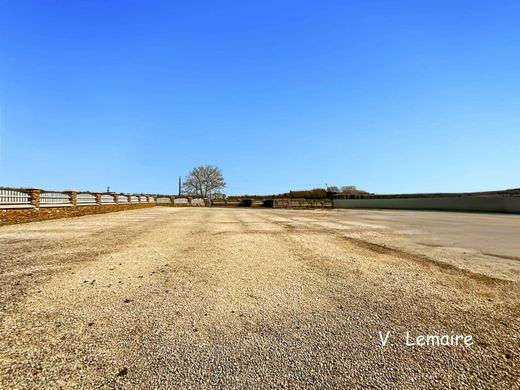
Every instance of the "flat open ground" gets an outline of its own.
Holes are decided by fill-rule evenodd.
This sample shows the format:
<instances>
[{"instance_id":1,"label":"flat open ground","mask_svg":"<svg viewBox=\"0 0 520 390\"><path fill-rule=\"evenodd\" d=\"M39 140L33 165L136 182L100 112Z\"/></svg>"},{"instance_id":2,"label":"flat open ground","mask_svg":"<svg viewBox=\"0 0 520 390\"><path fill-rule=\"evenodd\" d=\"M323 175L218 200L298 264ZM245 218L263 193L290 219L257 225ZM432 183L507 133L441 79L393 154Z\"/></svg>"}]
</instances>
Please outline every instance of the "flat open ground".
<instances>
[{"instance_id":1,"label":"flat open ground","mask_svg":"<svg viewBox=\"0 0 520 390\"><path fill-rule=\"evenodd\" d=\"M233 387L238 388L282 387L299 388L515 388L520 379L520 216L436 212L336 210L319 211L177 208L157 207L146 209L5 227L0 227L0 388L62 387L175 388ZM474 346L404 346L404 335L408 330L412 336L424 334L472 334ZM383 348L378 332L392 331L388 344Z\"/></svg>"}]
</instances>

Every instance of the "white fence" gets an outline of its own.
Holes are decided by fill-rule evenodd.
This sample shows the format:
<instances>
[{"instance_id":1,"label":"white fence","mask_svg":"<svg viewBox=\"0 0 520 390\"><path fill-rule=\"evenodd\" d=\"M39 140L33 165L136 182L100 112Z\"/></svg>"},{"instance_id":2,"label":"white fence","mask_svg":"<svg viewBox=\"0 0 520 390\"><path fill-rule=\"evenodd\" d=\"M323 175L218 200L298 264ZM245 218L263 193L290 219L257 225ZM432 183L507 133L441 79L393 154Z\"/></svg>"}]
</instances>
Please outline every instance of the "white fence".
<instances>
[{"instance_id":1,"label":"white fence","mask_svg":"<svg viewBox=\"0 0 520 390\"><path fill-rule=\"evenodd\" d=\"M192 205L195 206L205 206L205 202L203 198L195 198L193 199L192 200Z\"/></svg>"},{"instance_id":2,"label":"white fence","mask_svg":"<svg viewBox=\"0 0 520 390\"><path fill-rule=\"evenodd\" d=\"M30 203L30 198L29 194L21 192L14 190L0 189L0 208L17 208L32 207Z\"/></svg>"},{"instance_id":3,"label":"white fence","mask_svg":"<svg viewBox=\"0 0 520 390\"><path fill-rule=\"evenodd\" d=\"M128 197L124 195L116 195L117 199L117 202L121 204L124 203L128 203Z\"/></svg>"},{"instance_id":4,"label":"white fence","mask_svg":"<svg viewBox=\"0 0 520 390\"><path fill-rule=\"evenodd\" d=\"M70 197L68 194L53 192L44 192L40 194L40 207L60 207L71 206Z\"/></svg>"},{"instance_id":5,"label":"white fence","mask_svg":"<svg viewBox=\"0 0 520 390\"><path fill-rule=\"evenodd\" d=\"M177 198L173 196L163 195L122 194L106 193L95 193L70 191L60 192L47 191L36 189L28 189L0 188L0 209L34 208L45 207L49 208L56 207L96 206L121 204L125 205L136 204L151 204L182 205L205 206L204 199L196 198L192 201L187 198Z\"/></svg>"},{"instance_id":6,"label":"white fence","mask_svg":"<svg viewBox=\"0 0 520 390\"><path fill-rule=\"evenodd\" d=\"M76 199L78 207L79 206L97 205L96 198L96 196L91 194L83 193L84 194L80 194L82 193L78 194Z\"/></svg>"},{"instance_id":7,"label":"white fence","mask_svg":"<svg viewBox=\"0 0 520 390\"><path fill-rule=\"evenodd\" d=\"M101 197L101 204L105 204L103 205L110 204L115 204L115 200L113 195L105 194L104 193Z\"/></svg>"}]
</instances>

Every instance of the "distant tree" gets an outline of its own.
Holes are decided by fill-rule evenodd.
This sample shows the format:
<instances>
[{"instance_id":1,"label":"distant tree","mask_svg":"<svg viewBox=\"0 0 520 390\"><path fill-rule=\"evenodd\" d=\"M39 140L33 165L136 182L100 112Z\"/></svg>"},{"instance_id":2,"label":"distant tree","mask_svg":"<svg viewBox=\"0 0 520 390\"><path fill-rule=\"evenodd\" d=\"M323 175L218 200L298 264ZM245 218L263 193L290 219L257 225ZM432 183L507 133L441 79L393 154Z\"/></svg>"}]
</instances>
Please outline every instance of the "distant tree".
<instances>
[{"instance_id":1,"label":"distant tree","mask_svg":"<svg viewBox=\"0 0 520 390\"><path fill-rule=\"evenodd\" d=\"M327 191L332 193L336 193L340 192L339 188L336 186L328 186L327 189Z\"/></svg>"},{"instance_id":2,"label":"distant tree","mask_svg":"<svg viewBox=\"0 0 520 390\"><path fill-rule=\"evenodd\" d=\"M194 167L185 179L184 188L187 194L199 196L204 198L213 193L224 188L226 184L222 172L218 167L210 165Z\"/></svg>"},{"instance_id":3,"label":"distant tree","mask_svg":"<svg viewBox=\"0 0 520 390\"><path fill-rule=\"evenodd\" d=\"M311 198L317 199L322 198L326 198L327 196L327 192L325 189L317 188L309 191L309 195L306 197Z\"/></svg>"}]
</instances>

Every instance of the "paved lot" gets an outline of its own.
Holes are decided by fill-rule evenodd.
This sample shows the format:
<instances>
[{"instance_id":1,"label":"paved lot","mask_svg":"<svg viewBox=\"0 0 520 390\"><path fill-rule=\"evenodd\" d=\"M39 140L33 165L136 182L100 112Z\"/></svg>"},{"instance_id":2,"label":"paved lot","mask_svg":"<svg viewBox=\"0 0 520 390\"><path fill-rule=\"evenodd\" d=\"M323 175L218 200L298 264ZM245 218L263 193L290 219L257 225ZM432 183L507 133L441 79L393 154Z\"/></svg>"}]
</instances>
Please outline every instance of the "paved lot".
<instances>
[{"instance_id":1,"label":"paved lot","mask_svg":"<svg viewBox=\"0 0 520 390\"><path fill-rule=\"evenodd\" d=\"M520 375L520 303L518 245L519 217L478 214L349 210L313 211L220 209L157 208L4 227L0 228L0 388L88 388L97 387L120 388L259 388L279 387L302 388L513 388ZM474 346L405 346L404 334L416 335L472 334ZM379 332L392 331L387 345L382 347Z\"/></svg>"},{"instance_id":2,"label":"paved lot","mask_svg":"<svg viewBox=\"0 0 520 390\"><path fill-rule=\"evenodd\" d=\"M451 263L458 267L500 278L520 281L520 215L510 214L474 213L400 210L336 210L333 214L315 217L335 222L336 229L348 228L348 235L356 235L355 228L360 227L359 235L364 239L401 248L413 253L422 254L441 262Z\"/></svg>"}]
</instances>

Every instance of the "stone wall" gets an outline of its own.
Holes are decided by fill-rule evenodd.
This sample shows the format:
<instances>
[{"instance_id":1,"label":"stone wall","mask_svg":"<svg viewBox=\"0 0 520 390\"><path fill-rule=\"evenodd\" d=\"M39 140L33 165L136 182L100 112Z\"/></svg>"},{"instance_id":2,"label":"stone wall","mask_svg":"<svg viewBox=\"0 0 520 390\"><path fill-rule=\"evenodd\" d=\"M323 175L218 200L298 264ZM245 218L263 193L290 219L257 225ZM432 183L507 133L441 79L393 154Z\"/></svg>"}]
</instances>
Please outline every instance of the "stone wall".
<instances>
[{"instance_id":1,"label":"stone wall","mask_svg":"<svg viewBox=\"0 0 520 390\"><path fill-rule=\"evenodd\" d=\"M334 208L354 208L377 209L401 209L424 210L459 211L486 212L515 213L520 213L520 196L490 196L484 197L475 196L471 197L463 197L451 198L447 197L439 198L406 198L384 199L334 199Z\"/></svg>"},{"instance_id":2,"label":"stone wall","mask_svg":"<svg viewBox=\"0 0 520 390\"><path fill-rule=\"evenodd\" d=\"M136 209L155 207L155 203L145 204L119 204L95 206L52 207L40 208L0 209L0 225L6 225L55 219L62 218L82 216L86 215L107 213L121 211Z\"/></svg>"},{"instance_id":3,"label":"stone wall","mask_svg":"<svg viewBox=\"0 0 520 390\"><path fill-rule=\"evenodd\" d=\"M189 197L177 197L169 195L122 194L112 193L99 193L70 191L56 192L37 189L24 189L0 188L0 226L4 225L71 217L120 211L158 206L186 206L190 207L197 206L205 206L204 199L193 199Z\"/></svg>"}]
</instances>

